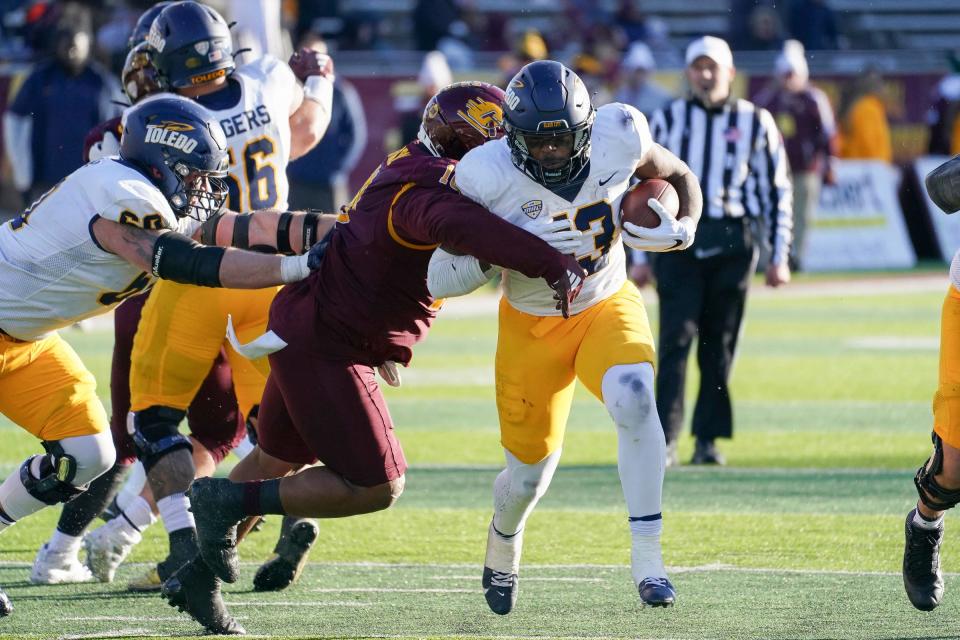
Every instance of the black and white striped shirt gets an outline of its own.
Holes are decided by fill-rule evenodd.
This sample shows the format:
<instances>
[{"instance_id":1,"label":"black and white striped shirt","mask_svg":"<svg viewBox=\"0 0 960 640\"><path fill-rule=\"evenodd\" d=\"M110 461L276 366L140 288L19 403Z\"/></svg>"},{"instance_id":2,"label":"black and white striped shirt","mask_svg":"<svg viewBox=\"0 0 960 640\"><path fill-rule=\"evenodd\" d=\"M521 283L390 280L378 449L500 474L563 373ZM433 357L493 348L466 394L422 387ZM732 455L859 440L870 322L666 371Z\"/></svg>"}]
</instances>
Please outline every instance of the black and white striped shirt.
<instances>
[{"instance_id":1,"label":"black and white striped shirt","mask_svg":"<svg viewBox=\"0 0 960 640\"><path fill-rule=\"evenodd\" d=\"M699 178L704 200L703 216L712 218L752 216L765 222L774 262L786 260L792 238L792 187L788 173L788 163L780 133L771 114L747 100L729 100L720 107L706 110L697 100L677 99L652 115L650 125L653 139L682 159Z\"/></svg>"}]
</instances>

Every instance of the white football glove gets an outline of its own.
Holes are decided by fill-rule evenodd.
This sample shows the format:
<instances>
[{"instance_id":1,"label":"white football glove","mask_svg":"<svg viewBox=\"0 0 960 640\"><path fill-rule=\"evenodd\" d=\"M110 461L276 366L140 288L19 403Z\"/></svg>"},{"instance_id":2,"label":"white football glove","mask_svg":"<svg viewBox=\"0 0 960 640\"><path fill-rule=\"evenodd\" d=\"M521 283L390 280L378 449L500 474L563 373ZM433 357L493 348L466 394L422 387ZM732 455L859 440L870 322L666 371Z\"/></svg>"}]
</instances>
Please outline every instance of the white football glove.
<instances>
[{"instance_id":1,"label":"white football glove","mask_svg":"<svg viewBox=\"0 0 960 640\"><path fill-rule=\"evenodd\" d=\"M90 161L98 160L105 157L119 154L120 146L120 142L112 131L104 131L102 140L93 144L88 153Z\"/></svg>"},{"instance_id":2,"label":"white football glove","mask_svg":"<svg viewBox=\"0 0 960 640\"><path fill-rule=\"evenodd\" d=\"M659 252L664 252L687 249L694 241L695 235L695 226L692 220L688 217L676 219L665 209L660 201L651 197L648 201L648 206L660 216L661 223L655 228L645 228L627 221L622 222L623 231L622 235L624 244L633 249L644 251Z\"/></svg>"},{"instance_id":3,"label":"white football glove","mask_svg":"<svg viewBox=\"0 0 960 640\"><path fill-rule=\"evenodd\" d=\"M387 361L375 368L385 383L392 387L401 387L401 377L396 363L392 361Z\"/></svg>"},{"instance_id":4,"label":"white football glove","mask_svg":"<svg viewBox=\"0 0 960 640\"><path fill-rule=\"evenodd\" d=\"M565 218L555 220L545 217L536 219L522 228L543 240L560 253L569 254L576 254L582 243L582 232L571 228L569 220Z\"/></svg>"}]
</instances>

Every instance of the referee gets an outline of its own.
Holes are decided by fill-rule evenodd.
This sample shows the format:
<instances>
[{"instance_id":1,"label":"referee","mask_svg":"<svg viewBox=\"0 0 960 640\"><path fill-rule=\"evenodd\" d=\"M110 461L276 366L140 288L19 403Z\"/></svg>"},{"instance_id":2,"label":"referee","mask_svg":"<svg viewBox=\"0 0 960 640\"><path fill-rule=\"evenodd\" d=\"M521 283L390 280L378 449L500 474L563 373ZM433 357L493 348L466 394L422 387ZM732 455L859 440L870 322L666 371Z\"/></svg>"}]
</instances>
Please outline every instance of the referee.
<instances>
[{"instance_id":1,"label":"referee","mask_svg":"<svg viewBox=\"0 0 960 640\"><path fill-rule=\"evenodd\" d=\"M774 288L791 280L788 258L792 235L792 190L782 138L770 113L748 101L730 96L735 72L731 50L723 39L707 36L691 42L685 54L686 74L692 97L673 101L652 116L651 129L654 139L685 161L699 179L705 202L694 245L686 251L657 254L653 268L660 304L656 402L668 446L668 464L677 464L676 449L684 418L684 387L688 355L694 339L698 338L697 357L701 378L692 423L696 444L692 464L724 464L724 459L715 445L716 438L732 438L733 420L728 382L740 331L749 283L756 267L760 237L770 244L771 262L766 271L766 284ZM643 265L634 270L635 280L643 280Z\"/></svg>"}]
</instances>

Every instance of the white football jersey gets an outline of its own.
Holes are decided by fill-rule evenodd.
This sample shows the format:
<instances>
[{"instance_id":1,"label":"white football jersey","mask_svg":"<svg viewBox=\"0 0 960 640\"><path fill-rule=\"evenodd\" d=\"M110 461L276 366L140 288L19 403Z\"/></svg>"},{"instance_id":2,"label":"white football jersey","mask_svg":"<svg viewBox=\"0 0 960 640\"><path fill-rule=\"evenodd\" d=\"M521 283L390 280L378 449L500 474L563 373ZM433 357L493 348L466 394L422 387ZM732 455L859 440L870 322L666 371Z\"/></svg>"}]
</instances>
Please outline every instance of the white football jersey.
<instances>
[{"instance_id":1,"label":"white football jersey","mask_svg":"<svg viewBox=\"0 0 960 640\"><path fill-rule=\"evenodd\" d=\"M299 83L288 65L268 55L237 68L230 78L240 84L239 98L233 104L222 109L211 108L205 101L199 100L220 124L226 135L228 144L229 166L228 184L230 191L226 207L234 211L245 212L270 208L285 209L288 204L289 186L286 170L290 155L290 110ZM166 97L165 93L157 93L140 102Z\"/></svg>"},{"instance_id":2,"label":"white football jersey","mask_svg":"<svg viewBox=\"0 0 960 640\"><path fill-rule=\"evenodd\" d=\"M616 293L626 280L624 250L620 235L620 203L640 160L653 144L645 117L632 106L615 103L598 108L592 131L589 174L572 202L555 194L526 175L513 164L507 138L489 142L468 152L455 169L455 185L462 193L515 225L523 227L538 217L566 217L573 227L583 232L583 241L575 256L588 274L580 295L570 308L571 313L578 313ZM522 312L542 316L559 315L552 291L542 279L532 279L514 271L504 271L504 290L510 304Z\"/></svg>"},{"instance_id":3,"label":"white football jersey","mask_svg":"<svg viewBox=\"0 0 960 640\"><path fill-rule=\"evenodd\" d=\"M32 340L83 319L103 313L152 284L153 278L123 259L100 248L92 236L91 226L97 218L153 229L169 228L189 235L194 227L192 219L178 220L161 192L139 172L116 158L107 158L87 164L71 174L43 196L24 214L0 227L0 329L17 339Z\"/></svg>"}]
</instances>

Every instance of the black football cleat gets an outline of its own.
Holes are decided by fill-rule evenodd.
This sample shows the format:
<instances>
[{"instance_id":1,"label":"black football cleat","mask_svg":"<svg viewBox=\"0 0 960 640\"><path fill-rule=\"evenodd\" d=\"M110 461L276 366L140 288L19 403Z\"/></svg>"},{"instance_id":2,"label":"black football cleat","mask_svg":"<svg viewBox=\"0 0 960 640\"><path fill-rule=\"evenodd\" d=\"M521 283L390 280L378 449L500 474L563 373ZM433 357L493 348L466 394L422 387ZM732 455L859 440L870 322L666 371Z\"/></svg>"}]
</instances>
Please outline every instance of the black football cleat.
<instances>
[{"instance_id":1,"label":"black football cleat","mask_svg":"<svg viewBox=\"0 0 960 640\"><path fill-rule=\"evenodd\" d=\"M944 591L944 583L940 567L939 553L944 531L942 523L937 529L924 529L913 524L915 509L908 514L905 525L905 545L903 561L903 581L908 598L914 607L923 611L932 611L940 604Z\"/></svg>"},{"instance_id":2,"label":"black football cleat","mask_svg":"<svg viewBox=\"0 0 960 640\"><path fill-rule=\"evenodd\" d=\"M13 610L13 606L11 601L4 591L0 588L0 617L4 617L10 615Z\"/></svg>"},{"instance_id":3,"label":"black football cleat","mask_svg":"<svg viewBox=\"0 0 960 640\"><path fill-rule=\"evenodd\" d=\"M186 494L189 498L196 525L198 544L202 558L216 576L228 583L235 583L239 576L239 561L236 550L237 538L237 527L243 516L234 515L236 511L230 500L237 497L238 492L237 485L226 479L201 478L193 481Z\"/></svg>"},{"instance_id":4,"label":"black football cleat","mask_svg":"<svg viewBox=\"0 0 960 640\"><path fill-rule=\"evenodd\" d=\"M294 583L299 577L306 563L308 553L318 537L319 527L314 521L307 519L291 518L292 523L287 531L283 532L276 545L273 557L264 563L256 573L253 581L254 591L280 591Z\"/></svg>"},{"instance_id":5,"label":"black football cleat","mask_svg":"<svg viewBox=\"0 0 960 640\"><path fill-rule=\"evenodd\" d=\"M483 570L482 581L485 598L491 611L499 615L508 615L513 609L517 602L519 587L519 580L517 574L498 571L485 566Z\"/></svg>"},{"instance_id":6,"label":"black football cleat","mask_svg":"<svg viewBox=\"0 0 960 640\"><path fill-rule=\"evenodd\" d=\"M228 612L222 598L219 579L198 555L194 560L186 564L164 583L161 593L169 605L189 615L204 627L207 633L225 635L244 635L246 632Z\"/></svg>"},{"instance_id":7,"label":"black football cleat","mask_svg":"<svg viewBox=\"0 0 960 640\"><path fill-rule=\"evenodd\" d=\"M658 607L668 607L673 606L676 598L676 591L668 579L664 577L650 577L642 580L638 585L638 589L641 602L643 606Z\"/></svg>"},{"instance_id":8,"label":"black football cleat","mask_svg":"<svg viewBox=\"0 0 960 640\"><path fill-rule=\"evenodd\" d=\"M697 439L695 445L695 450L691 462L692 465L726 465L726 458L719 451L714 440L705 440Z\"/></svg>"}]
</instances>

